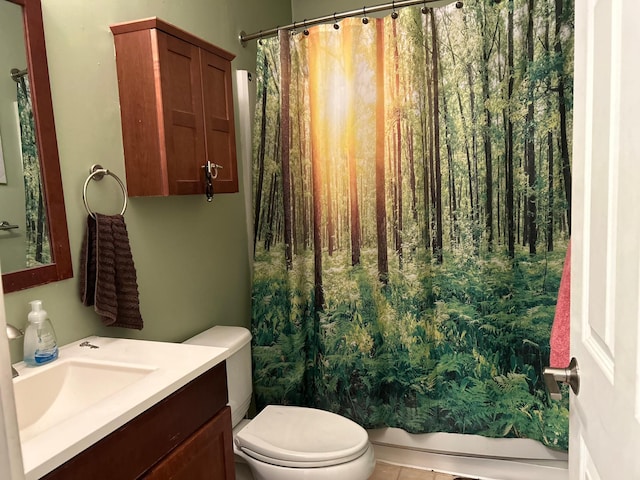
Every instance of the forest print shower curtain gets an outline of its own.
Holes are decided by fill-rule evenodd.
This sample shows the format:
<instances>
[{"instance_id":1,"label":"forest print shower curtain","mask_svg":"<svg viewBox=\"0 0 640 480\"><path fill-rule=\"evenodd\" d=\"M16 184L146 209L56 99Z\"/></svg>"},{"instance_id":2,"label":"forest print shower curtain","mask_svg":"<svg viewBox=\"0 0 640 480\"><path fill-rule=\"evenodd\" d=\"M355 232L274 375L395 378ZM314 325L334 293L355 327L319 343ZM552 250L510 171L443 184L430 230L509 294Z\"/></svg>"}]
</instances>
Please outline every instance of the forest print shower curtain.
<instances>
[{"instance_id":1,"label":"forest print shower curtain","mask_svg":"<svg viewBox=\"0 0 640 480\"><path fill-rule=\"evenodd\" d=\"M550 331L570 229L573 27L573 0L476 0L431 10L420 6L401 9L397 18L370 19L366 24L359 18L294 32L281 32L279 38L262 41L258 51L258 97L255 122L253 179L255 252L252 321L255 389L258 409L269 403L307 405L341 413L368 428L393 426L415 433L438 432L533 438L552 448L568 448L568 400L550 401L541 374L548 364Z\"/></svg>"}]
</instances>

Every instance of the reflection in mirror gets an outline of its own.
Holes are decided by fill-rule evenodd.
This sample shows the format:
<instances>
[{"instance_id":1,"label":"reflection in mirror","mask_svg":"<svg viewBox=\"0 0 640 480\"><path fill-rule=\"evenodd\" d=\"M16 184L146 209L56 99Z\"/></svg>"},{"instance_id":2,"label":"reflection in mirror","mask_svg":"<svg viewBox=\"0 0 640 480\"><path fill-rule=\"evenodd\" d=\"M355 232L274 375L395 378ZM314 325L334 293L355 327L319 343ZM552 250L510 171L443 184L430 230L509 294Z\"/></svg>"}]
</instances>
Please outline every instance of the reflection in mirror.
<instances>
[{"instance_id":1,"label":"reflection in mirror","mask_svg":"<svg viewBox=\"0 0 640 480\"><path fill-rule=\"evenodd\" d=\"M19 228L0 231L0 257L3 272L11 272L26 268L26 252L25 231L26 223L23 173L17 103L17 85L10 75L10 69L14 67L26 68L27 59L22 20L22 6L4 1L0 1L0 135L2 146L5 176L5 183L0 186L0 220Z\"/></svg>"},{"instance_id":2,"label":"reflection in mirror","mask_svg":"<svg viewBox=\"0 0 640 480\"><path fill-rule=\"evenodd\" d=\"M23 176L24 180L24 200L26 225L25 230L26 252L26 267L31 267L49 264L51 260L50 244L41 178L41 171L35 131L35 123L31 98L29 77L27 69L21 70L14 68L10 73L17 86L17 123L19 127Z\"/></svg>"},{"instance_id":3,"label":"reflection in mirror","mask_svg":"<svg viewBox=\"0 0 640 480\"><path fill-rule=\"evenodd\" d=\"M6 184L0 184L0 221L19 228L0 229L0 258L3 272L10 272L2 275L5 293L72 277L72 272L67 227L48 73L40 0L0 0L0 135L2 139Z\"/></svg>"}]
</instances>

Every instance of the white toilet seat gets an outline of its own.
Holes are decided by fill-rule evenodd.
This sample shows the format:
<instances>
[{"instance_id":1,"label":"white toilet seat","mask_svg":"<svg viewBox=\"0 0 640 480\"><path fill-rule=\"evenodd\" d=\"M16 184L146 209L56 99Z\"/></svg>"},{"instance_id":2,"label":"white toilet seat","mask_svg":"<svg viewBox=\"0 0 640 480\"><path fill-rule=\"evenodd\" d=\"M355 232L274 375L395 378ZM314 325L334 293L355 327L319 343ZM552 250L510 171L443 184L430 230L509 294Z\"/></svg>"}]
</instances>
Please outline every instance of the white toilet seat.
<instances>
[{"instance_id":1,"label":"white toilet seat","mask_svg":"<svg viewBox=\"0 0 640 480\"><path fill-rule=\"evenodd\" d=\"M243 480L352 480L368 480L375 469L375 457L373 448L370 444L366 451L358 458L350 462L318 468L296 468L279 466L260 461L247 455L243 451L236 448L236 456L244 460L249 467L251 473L251 477L237 477Z\"/></svg>"},{"instance_id":2,"label":"white toilet seat","mask_svg":"<svg viewBox=\"0 0 640 480\"><path fill-rule=\"evenodd\" d=\"M350 462L362 456L369 447L368 435L362 427L350 420L330 412L303 407L281 406L268 406L235 436L236 447L249 456L259 461L282 467L307 468L326 467Z\"/></svg>"}]
</instances>

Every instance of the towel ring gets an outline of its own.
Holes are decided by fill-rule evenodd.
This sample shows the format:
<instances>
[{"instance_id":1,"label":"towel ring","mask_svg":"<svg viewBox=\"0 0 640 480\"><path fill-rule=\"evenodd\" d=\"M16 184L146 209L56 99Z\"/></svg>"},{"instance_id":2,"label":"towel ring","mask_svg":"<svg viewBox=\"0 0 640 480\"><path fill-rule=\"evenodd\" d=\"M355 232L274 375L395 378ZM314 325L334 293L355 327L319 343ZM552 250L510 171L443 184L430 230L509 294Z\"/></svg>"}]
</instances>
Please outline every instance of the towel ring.
<instances>
[{"instance_id":1,"label":"towel ring","mask_svg":"<svg viewBox=\"0 0 640 480\"><path fill-rule=\"evenodd\" d=\"M106 174L113 177L118 183L122 190L123 194L123 206L120 215L124 215L127 207L128 198L126 188L124 184L119 177L107 169L105 169L99 164L93 164L90 170L90 173L84 183L83 192L83 200L85 208L90 216L95 219L95 213L90 208L87 199L87 188L90 181L92 180L101 181Z\"/></svg>"}]
</instances>

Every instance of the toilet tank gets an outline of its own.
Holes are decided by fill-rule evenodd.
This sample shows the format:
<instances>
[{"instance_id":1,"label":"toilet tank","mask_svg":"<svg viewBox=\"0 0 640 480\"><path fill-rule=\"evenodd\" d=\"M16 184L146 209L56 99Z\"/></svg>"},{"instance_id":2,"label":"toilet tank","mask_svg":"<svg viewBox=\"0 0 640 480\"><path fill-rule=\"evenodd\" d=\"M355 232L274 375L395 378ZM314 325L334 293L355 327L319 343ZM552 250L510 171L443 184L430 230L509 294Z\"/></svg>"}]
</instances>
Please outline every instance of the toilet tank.
<instances>
[{"instance_id":1,"label":"toilet tank","mask_svg":"<svg viewBox=\"0 0 640 480\"><path fill-rule=\"evenodd\" d=\"M226 361L227 379L229 403L232 414L232 424L234 428L247 413L251 401L252 389L251 337L249 330L243 327L223 326L215 326L185 341L184 343L199 345L227 348L229 353Z\"/></svg>"}]
</instances>

